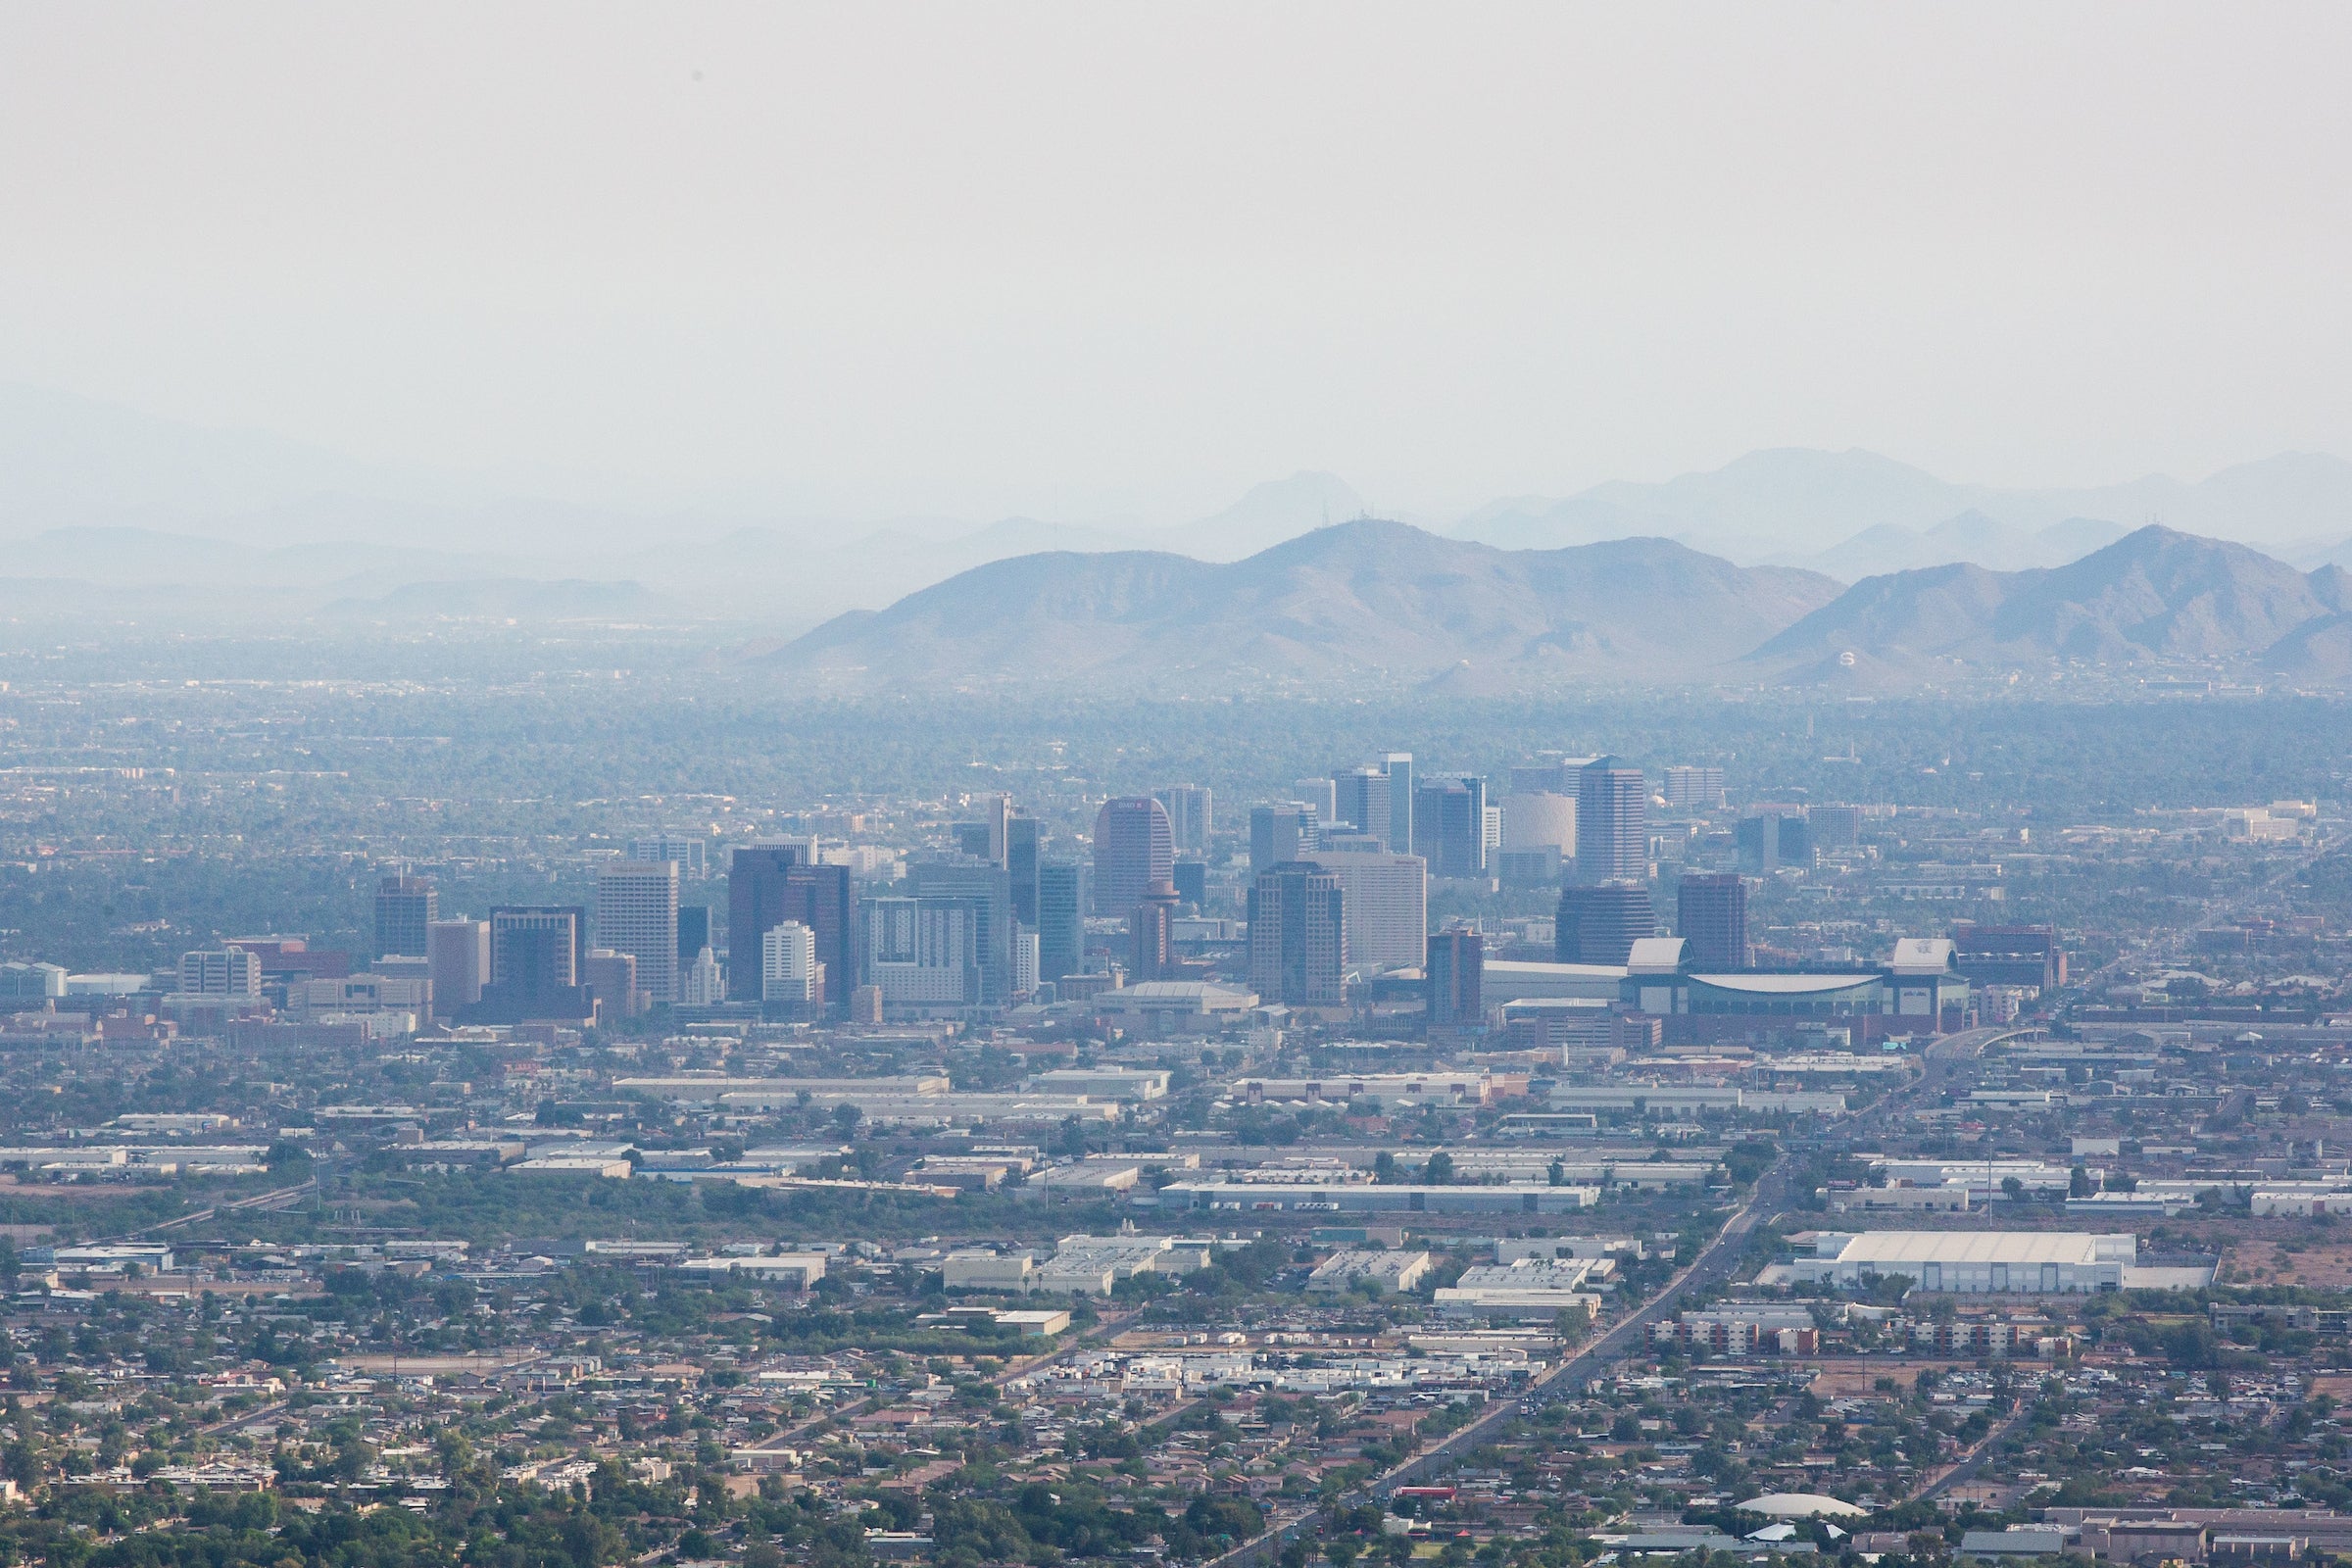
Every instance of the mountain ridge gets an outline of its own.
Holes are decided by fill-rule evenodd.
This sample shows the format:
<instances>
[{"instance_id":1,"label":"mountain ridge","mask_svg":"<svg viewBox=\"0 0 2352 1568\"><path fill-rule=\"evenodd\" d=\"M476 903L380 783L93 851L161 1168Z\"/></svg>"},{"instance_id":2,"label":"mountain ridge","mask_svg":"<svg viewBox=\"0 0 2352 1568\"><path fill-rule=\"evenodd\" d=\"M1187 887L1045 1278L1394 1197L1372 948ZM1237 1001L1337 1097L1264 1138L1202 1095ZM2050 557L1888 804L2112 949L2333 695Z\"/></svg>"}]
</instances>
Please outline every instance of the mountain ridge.
<instances>
[{"instance_id":1,"label":"mountain ridge","mask_svg":"<svg viewBox=\"0 0 2352 1568\"><path fill-rule=\"evenodd\" d=\"M1362 519L1306 533L1234 564L1207 563L1164 552L1047 553L986 564L919 591L882 611L849 613L752 661L836 686L1058 684L1211 691L1266 680L1321 686L1373 680L1462 692L1541 691L1582 683L1649 685L1727 680L1915 682L1933 672L2006 670L2063 662L2135 670L2185 664L2267 668L2321 684L2352 680L2352 573L2331 565L2305 572L2245 546L2147 525L2063 565L2003 572L1964 562L1878 575L1847 588L1801 568L1740 565L1662 538L1624 539L1547 551L1509 551L1381 519Z\"/></svg>"},{"instance_id":2,"label":"mountain ridge","mask_svg":"<svg viewBox=\"0 0 2352 1568\"><path fill-rule=\"evenodd\" d=\"M1321 681L1366 674L1420 681L1469 663L1540 687L1570 678L1621 680L1695 670L1742 652L1763 634L1836 596L1831 579L1785 567L1740 567L1662 539L1622 540L1550 552L1509 552L1381 519L1361 519L1311 531L1233 564L1204 563L1161 552L1058 553L991 564L916 592L878 613L841 616L763 658L764 663L807 670L828 680L877 683L1081 679L1143 686L1186 680L1217 685L1263 679Z\"/></svg>"},{"instance_id":3,"label":"mountain ridge","mask_svg":"<svg viewBox=\"0 0 2352 1568\"><path fill-rule=\"evenodd\" d=\"M1962 564L1866 577L1833 602L1779 632L1750 655L1748 663L1800 668L1848 654L1886 670L1943 661L1991 668L2058 661L2109 665L2263 661L2300 628L2344 612L2352 577L2330 565L2307 573L2248 547L2150 524L2064 565L2004 572Z\"/></svg>"}]
</instances>

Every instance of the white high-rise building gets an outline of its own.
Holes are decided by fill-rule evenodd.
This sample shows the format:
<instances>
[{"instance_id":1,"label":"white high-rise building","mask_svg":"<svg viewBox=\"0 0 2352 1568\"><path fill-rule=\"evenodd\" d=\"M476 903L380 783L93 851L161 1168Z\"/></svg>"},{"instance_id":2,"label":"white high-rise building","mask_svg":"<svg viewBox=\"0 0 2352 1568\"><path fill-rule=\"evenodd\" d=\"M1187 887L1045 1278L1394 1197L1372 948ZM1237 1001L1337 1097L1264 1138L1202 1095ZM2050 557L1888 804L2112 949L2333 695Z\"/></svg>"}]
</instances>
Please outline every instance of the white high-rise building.
<instances>
[{"instance_id":1,"label":"white high-rise building","mask_svg":"<svg viewBox=\"0 0 2352 1568\"><path fill-rule=\"evenodd\" d=\"M233 948L184 953L179 965L179 991L182 995L258 998L261 991L261 970L259 957L247 949Z\"/></svg>"},{"instance_id":2,"label":"white high-rise building","mask_svg":"<svg viewBox=\"0 0 2352 1568\"><path fill-rule=\"evenodd\" d=\"M785 921L766 932L761 943L761 994L764 1001L808 1004L819 1000L823 973L816 957L815 931L798 921Z\"/></svg>"},{"instance_id":3,"label":"white high-rise building","mask_svg":"<svg viewBox=\"0 0 2352 1568\"><path fill-rule=\"evenodd\" d=\"M598 945L635 958L635 988L650 1004L661 1004L678 1001L677 934L680 865L672 860L652 862L631 860L605 866L598 875L594 930Z\"/></svg>"},{"instance_id":4,"label":"white high-rise building","mask_svg":"<svg viewBox=\"0 0 2352 1568\"><path fill-rule=\"evenodd\" d=\"M1648 843L1646 827L1647 791L1643 774L1614 756L1603 756L1587 764L1579 774L1577 839L1577 879L1591 886L1613 880L1646 881L1648 874Z\"/></svg>"},{"instance_id":5,"label":"white high-rise building","mask_svg":"<svg viewBox=\"0 0 2352 1568\"><path fill-rule=\"evenodd\" d=\"M1017 994L1027 995L1036 992L1039 983L1040 936L1036 930L1024 928L1015 933L1013 959L1013 991Z\"/></svg>"},{"instance_id":6,"label":"white high-rise building","mask_svg":"<svg viewBox=\"0 0 2352 1568\"><path fill-rule=\"evenodd\" d=\"M1339 878L1342 890L1348 963L1388 967L1419 967L1426 959L1427 920L1427 862L1422 857L1387 852L1363 835L1348 835L1315 851L1314 862Z\"/></svg>"},{"instance_id":7,"label":"white high-rise building","mask_svg":"<svg viewBox=\"0 0 2352 1568\"><path fill-rule=\"evenodd\" d=\"M882 897L861 904L862 937L866 945L865 967L884 1004L894 1005L960 1005L976 998L974 948L972 906L962 900Z\"/></svg>"},{"instance_id":8,"label":"white high-rise building","mask_svg":"<svg viewBox=\"0 0 2352 1568\"><path fill-rule=\"evenodd\" d=\"M1720 809L1724 806L1726 789L1725 769L1719 765L1673 765L1664 769L1662 792L1667 807L1678 809L1700 810Z\"/></svg>"},{"instance_id":9,"label":"white high-rise building","mask_svg":"<svg viewBox=\"0 0 2352 1568\"><path fill-rule=\"evenodd\" d=\"M687 1005L711 1005L726 1001L724 974L711 948L705 945L683 972L680 983L680 1001Z\"/></svg>"}]
</instances>

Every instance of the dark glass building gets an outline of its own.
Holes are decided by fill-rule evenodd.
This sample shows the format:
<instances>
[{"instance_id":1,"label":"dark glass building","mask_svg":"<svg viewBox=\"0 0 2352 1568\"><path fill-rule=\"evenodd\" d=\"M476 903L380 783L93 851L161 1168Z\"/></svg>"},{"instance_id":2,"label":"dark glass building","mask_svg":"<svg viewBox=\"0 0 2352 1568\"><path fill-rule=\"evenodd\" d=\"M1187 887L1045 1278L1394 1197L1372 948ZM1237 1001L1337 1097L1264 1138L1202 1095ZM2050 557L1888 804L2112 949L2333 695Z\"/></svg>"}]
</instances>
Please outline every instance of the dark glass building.
<instances>
[{"instance_id":1,"label":"dark glass building","mask_svg":"<svg viewBox=\"0 0 2352 1568\"><path fill-rule=\"evenodd\" d=\"M1263 1002L1295 1006L1337 1006L1343 1004L1347 948L1343 887L1339 877L1313 862L1295 861L1276 865L1256 875L1248 899L1250 983Z\"/></svg>"},{"instance_id":2,"label":"dark glass building","mask_svg":"<svg viewBox=\"0 0 2352 1568\"><path fill-rule=\"evenodd\" d=\"M1429 936L1425 968L1427 1022L1432 1030L1475 1028L1484 1018L1481 991L1484 951L1483 938L1475 931L1455 927Z\"/></svg>"},{"instance_id":3,"label":"dark glass building","mask_svg":"<svg viewBox=\"0 0 2352 1568\"><path fill-rule=\"evenodd\" d=\"M1624 965L1635 941L1656 936L1655 912L1645 886L1636 882L1620 880L1592 885L1576 884L1563 888L1555 918L1555 956L1559 962L1603 965Z\"/></svg>"},{"instance_id":4,"label":"dark glass building","mask_svg":"<svg viewBox=\"0 0 2352 1568\"><path fill-rule=\"evenodd\" d=\"M430 926L438 917L437 891L432 881L424 878L404 875L381 878L374 899L375 956L428 956Z\"/></svg>"},{"instance_id":5,"label":"dark glass building","mask_svg":"<svg viewBox=\"0 0 2352 1568\"><path fill-rule=\"evenodd\" d=\"M729 863L728 994L731 1000L757 1002L762 998L762 955L765 933L790 919L809 927L815 937L818 961L826 966L827 1009L832 1016L845 1016L857 973L855 914L849 868L809 863L808 844L793 843L737 848Z\"/></svg>"},{"instance_id":6,"label":"dark glass building","mask_svg":"<svg viewBox=\"0 0 2352 1568\"><path fill-rule=\"evenodd\" d=\"M1736 873L1692 873L1682 876L1677 893L1677 934L1684 940L1687 964L1701 971L1731 971L1748 968L1754 959L1747 933L1746 883Z\"/></svg>"},{"instance_id":7,"label":"dark glass building","mask_svg":"<svg viewBox=\"0 0 2352 1568\"><path fill-rule=\"evenodd\" d=\"M1084 867L1072 861L1045 861L1039 866L1038 887L1039 981L1052 982L1081 971L1084 957Z\"/></svg>"}]
</instances>

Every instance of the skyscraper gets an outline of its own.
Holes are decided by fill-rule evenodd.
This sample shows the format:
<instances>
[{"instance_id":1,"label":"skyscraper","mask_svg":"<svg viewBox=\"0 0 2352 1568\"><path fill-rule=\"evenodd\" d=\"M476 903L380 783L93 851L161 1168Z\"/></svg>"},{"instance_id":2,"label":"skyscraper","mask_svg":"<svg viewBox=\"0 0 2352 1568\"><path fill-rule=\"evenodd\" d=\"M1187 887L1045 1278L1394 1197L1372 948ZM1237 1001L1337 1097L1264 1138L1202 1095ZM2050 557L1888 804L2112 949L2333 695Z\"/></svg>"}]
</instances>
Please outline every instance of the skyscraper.
<instances>
[{"instance_id":1,"label":"skyscraper","mask_svg":"<svg viewBox=\"0 0 2352 1568\"><path fill-rule=\"evenodd\" d=\"M863 937L864 972L884 1003L899 1006L958 1007L977 1004L980 978L972 948L973 905L967 900L890 896L861 901L858 911Z\"/></svg>"},{"instance_id":2,"label":"skyscraper","mask_svg":"<svg viewBox=\"0 0 2352 1568\"><path fill-rule=\"evenodd\" d=\"M634 986L654 1005L676 1002L679 868L676 861L623 861L602 867L597 878L595 936L600 947L628 955L635 959Z\"/></svg>"},{"instance_id":3,"label":"skyscraper","mask_svg":"<svg viewBox=\"0 0 2352 1568\"><path fill-rule=\"evenodd\" d=\"M1084 911L1083 866L1073 861L1044 861L1039 865L1038 884L1039 983L1054 982L1081 970L1084 954Z\"/></svg>"},{"instance_id":4,"label":"skyscraper","mask_svg":"<svg viewBox=\"0 0 2352 1568\"><path fill-rule=\"evenodd\" d=\"M649 863L666 861L678 864L681 881L708 880L708 840L700 834L663 832L628 841L628 857L631 860Z\"/></svg>"},{"instance_id":5,"label":"skyscraper","mask_svg":"<svg viewBox=\"0 0 2352 1568\"><path fill-rule=\"evenodd\" d=\"M1389 846L1394 853L1414 854L1414 782L1412 754L1392 752L1382 757L1381 765L1388 774L1390 789L1388 832Z\"/></svg>"},{"instance_id":6,"label":"skyscraper","mask_svg":"<svg viewBox=\"0 0 2352 1568\"><path fill-rule=\"evenodd\" d=\"M1413 822L1417 842L1414 852L1428 861L1432 874L1446 878L1479 878L1486 874L1486 825L1485 779L1474 775L1451 777L1437 776L1426 779L1415 792Z\"/></svg>"},{"instance_id":7,"label":"skyscraper","mask_svg":"<svg viewBox=\"0 0 2352 1568\"><path fill-rule=\"evenodd\" d=\"M851 976L858 974L855 924L850 875L847 866L812 864L806 842L757 845L734 850L729 870L729 996L733 1001L760 1001L760 955L764 933L789 918L811 928L828 975ZM828 1012L837 1017L847 1014L849 983L846 979L828 989Z\"/></svg>"},{"instance_id":8,"label":"skyscraper","mask_svg":"<svg viewBox=\"0 0 2352 1568\"><path fill-rule=\"evenodd\" d=\"M988 832L986 847L979 857L1001 866L1005 863L1008 846L1008 824L1014 812L1011 797L1007 794L996 794L982 798L982 821Z\"/></svg>"},{"instance_id":9,"label":"skyscraper","mask_svg":"<svg viewBox=\"0 0 2352 1568\"><path fill-rule=\"evenodd\" d=\"M1199 908L1205 903L1206 876L1207 866L1202 860L1179 858L1174 865L1172 878L1180 903Z\"/></svg>"},{"instance_id":10,"label":"skyscraper","mask_svg":"<svg viewBox=\"0 0 2352 1568\"><path fill-rule=\"evenodd\" d=\"M1153 798L1110 799L1099 809L1094 831L1095 909L1098 914L1124 916L1152 885L1171 879L1174 855L1173 837L1166 808Z\"/></svg>"},{"instance_id":11,"label":"skyscraper","mask_svg":"<svg viewBox=\"0 0 2352 1568\"><path fill-rule=\"evenodd\" d=\"M586 911L578 906L505 906L493 909L491 920L492 984L517 986L530 994L578 985L579 964L585 949L582 939Z\"/></svg>"},{"instance_id":12,"label":"skyscraper","mask_svg":"<svg viewBox=\"0 0 2352 1568\"><path fill-rule=\"evenodd\" d=\"M700 1006L721 1004L726 1000L723 973L710 947L706 946L692 956L680 973L680 997L683 1004Z\"/></svg>"},{"instance_id":13,"label":"skyscraper","mask_svg":"<svg viewBox=\"0 0 2352 1568\"><path fill-rule=\"evenodd\" d=\"M978 974L977 994L970 1000L977 1004L1000 1004L1009 1000L1012 992L1012 917L1008 876L1001 866L968 859L942 861L917 861L908 868L908 887L925 904L958 900L970 908L969 941L970 959Z\"/></svg>"},{"instance_id":14,"label":"skyscraper","mask_svg":"<svg viewBox=\"0 0 2352 1568\"><path fill-rule=\"evenodd\" d=\"M1677 894L1677 934L1684 940L1686 960L1695 968L1716 971L1744 969L1753 961L1747 932L1745 882L1738 874L1688 872L1681 878Z\"/></svg>"},{"instance_id":15,"label":"skyscraper","mask_svg":"<svg viewBox=\"0 0 2352 1568\"><path fill-rule=\"evenodd\" d=\"M1600 965L1625 965L1635 941L1656 935L1655 912L1644 885L1619 880L1593 884L1572 884L1563 888L1555 915L1555 955L1559 962Z\"/></svg>"},{"instance_id":16,"label":"skyscraper","mask_svg":"<svg viewBox=\"0 0 2352 1568\"><path fill-rule=\"evenodd\" d=\"M1330 777L1294 780L1292 788L1298 800L1313 808L1318 823L1330 823L1338 820L1336 780Z\"/></svg>"},{"instance_id":17,"label":"skyscraper","mask_svg":"<svg viewBox=\"0 0 2352 1568\"><path fill-rule=\"evenodd\" d=\"M1603 756L1587 764L1579 773L1576 847L1579 880L1593 884L1615 879L1647 880L1646 784L1641 771L1612 756Z\"/></svg>"},{"instance_id":18,"label":"skyscraper","mask_svg":"<svg viewBox=\"0 0 2352 1568\"><path fill-rule=\"evenodd\" d=\"M1810 868L1816 859L1807 809L1803 805L1762 803L1749 807L1734 829L1735 844L1741 868L1767 874L1783 866Z\"/></svg>"},{"instance_id":19,"label":"skyscraper","mask_svg":"<svg viewBox=\"0 0 2352 1568\"><path fill-rule=\"evenodd\" d=\"M1250 814L1250 864L1253 873L1301 858L1316 848L1317 830L1310 808L1297 802L1252 807Z\"/></svg>"},{"instance_id":20,"label":"skyscraper","mask_svg":"<svg viewBox=\"0 0 2352 1568\"><path fill-rule=\"evenodd\" d=\"M374 901L375 956L428 956L428 929L437 916L437 891L430 879L397 874L379 879Z\"/></svg>"},{"instance_id":21,"label":"skyscraper","mask_svg":"<svg viewBox=\"0 0 2352 1568\"><path fill-rule=\"evenodd\" d=\"M1812 847L1817 853L1853 848L1858 844L1863 812L1860 808L1848 805L1822 805L1811 807L1806 813Z\"/></svg>"},{"instance_id":22,"label":"skyscraper","mask_svg":"<svg viewBox=\"0 0 2352 1568\"><path fill-rule=\"evenodd\" d=\"M1349 824L1358 832L1374 836L1387 845L1391 843L1390 827L1391 796L1388 775L1384 768L1365 765L1338 772L1333 775L1334 820Z\"/></svg>"},{"instance_id":23,"label":"skyscraper","mask_svg":"<svg viewBox=\"0 0 2352 1568\"><path fill-rule=\"evenodd\" d=\"M1348 961L1361 966L1415 967L1423 961L1427 927L1427 866L1420 857L1389 853L1364 834L1337 838L1317 854L1316 863L1340 881L1343 893Z\"/></svg>"},{"instance_id":24,"label":"skyscraper","mask_svg":"<svg viewBox=\"0 0 2352 1568\"><path fill-rule=\"evenodd\" d=\"M1286 862L1258 873L1248 898L1250 974L1251 987L1264 1002L1296 1006L1338 1006L1344 1004L1344 979L1348 956L1343 889L1338 878L1314 862Z\"/></svg>"},{"instance_id":25,"label":"skyscraper","mask_svg":"<svg viewBox=\"0 0 2352 1568\"><path fill-rule=\"evenodd\" d=\"M1021 927L1034 931L1039 923L1038 885L1040 847L1039 824L1035 818L1015 814L1006 821L1005 857L1013 917Z\"/></svg>"},{"instance_id":26,"label":"skyscraper","mask_svg":"<svg viewBox=\"0 0 2352 1568\"><path fill-rule=\"evenodd\" d=\"M1718 765L1675 765L1665 768L1661 793L1669 808L1686 810L1708 810L1720 808L1724 805L1726 784L1724 768Z\"/></svg>"},{"instance_id":27,"label":"skyscraper","mask_svg":"<svg viewBox=\"0 0 2352 1568\"><path fill-rule=\"evenodd\" d=\"M1170 978L1178 972L1174 944L1173 923L1178 901L1173 884L1161 883L1152 887L1129 913L1129 982Z\"/></svg>"},{"instance_id":28,"label":"skyscraper","mask_svg":"<svg viewBox=\"0 0 2352 1568\"><path fill-rule=\"evenodd\" d=\"M494 907L490 919L491 977L469 1015L473 1021L513 1023L537 1019L586 1018L595 1007L584 977L586 909L577 906Z\"/></svg>"},{"instance_id":29,"label":"skyscraper","mask_svg":"<svg viewBox=\"0 0 2352 1568\"><path fill-rule=\"evenodd\" d=\"M681 977L703 950L714 947L710 906L704 905L681 905L678 911L676 952Z\"/></svg>"},{"instance_id":30,"label":"skyscraper","mask_svg":"<svg viewBox=\"0 0 2352 1568\"><path fill-rule=\"evenodd\" d=\"M181 995L258 999L261 991L261 959L255 953L233 946L183 954L179 963L178 990Z\"/></svg>"},{"instance_id":31,"label":"skyscraper","mask_svg":"<svg viewBox=\"0 0 2352 1568\"><path fill-rule=\"evenodd\" d=\"M633 1016L644 1010L649 999L638 981L635 955L611 948L600 947L589 950L582 962L582 983L595 1000L601 1017Z\"/></svg>"},{"instance_id":32,"label":"skyscraper","mask_svg":"<svg viewBox=\"0 0 2352 1568\"><path fill-rule=\"evenodd\" d=\"M454 1017L460 1008L476 1004L491 973L490 927L486 921L460 918L433 922L428 932L428 974L434 1011L443 1018Z\"/></svg>"},{"instance_id":33,"label":"skyscraper","mask_svg":"<svg viewBox=\"0 0 2352 1568\"><path fill-rule=\"evenodd\" d=\"M1482 984L1484 942L1478 931L1455 927L1428 936L1425 965L1426 1021L1431 1029L1457 1029L1476 1026L1483 1020Z\"/></svg>"},{"instance_id":34,"label":"skyscraper","mask_svg":"<svg viewBox=\"0 0 2352 1568\"><path fill-rule=\"evenodd\" d=\"M1198 852L1206 849L1211 829L1211 791L1205 787L1181 783L1154 792L1154 798L1160 802L1169 816L1174 846L1178 852Z\"/></svg>"},{"instance_id":35,"label":"skyscraper","mask_svg":"<svg viewBox=\"0 0 2352 1568\"><path fill-rule=\"evenodd\" d=\"M797 921L785 921L768 931L762 939L761 971L763 1004L779 1006L785 1016L806 1017L821 1006L829 979L817 957L814 931Z\"/></svg>"}]
</instances>

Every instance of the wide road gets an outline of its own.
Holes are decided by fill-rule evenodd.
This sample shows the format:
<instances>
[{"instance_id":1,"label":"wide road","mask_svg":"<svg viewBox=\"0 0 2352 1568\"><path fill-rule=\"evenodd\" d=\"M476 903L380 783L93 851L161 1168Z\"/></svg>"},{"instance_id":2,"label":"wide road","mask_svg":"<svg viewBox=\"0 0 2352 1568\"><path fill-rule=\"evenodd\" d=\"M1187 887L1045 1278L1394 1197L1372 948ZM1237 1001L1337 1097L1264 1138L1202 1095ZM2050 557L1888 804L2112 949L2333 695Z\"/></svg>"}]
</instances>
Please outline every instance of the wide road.
<instances>
[{"instance_id":1,"label":"wide road","mask_svg":"<svg viewBox=\"0 0 2352 1568\"><path fill-rule=\"evenodd\" d=\"M1973 1480L1999 1446L2031 1413L2031 1400L2020 1396L2013 1411L1973 1447L1963 1451L1954 1461L1940 1471L1932 1472L1906 1500L1932 1499L1941 1495L1954 1487Z\"/></svg>"},{"instance_id":2,"label":"wide road","mask_svg":"<svg viewBox=\"0 0 2352 1568\"><path fill-rule=\"evenodd\" d=\"M1605 1368L1645 1346L1651 1325L1677 1310L1684 1299L1726 1283L1737 1270L1755 1229L1785 1208L1798 1164L1793 1154L1785 1153L1756 1180L1747 1201L1733 1213L1706 1248L1660 1292L1542 1378L1517 1399L1500 1401L1487 1414L1370 1483L1370 1494L1384 1498L1477 1446L1509 1417L1575 1395Z\"/></svg>"},{"instance_id":3,"label":"wide road","mask_svg":"<svg viewBox=\"0 0 2352 1568\"><path fill-rule=\"evenodd\" d=\"M1690 1297L1727 1283L1737 1269L1756 1229L1788 1209L1801 1163L1795 1152L1787 1152L1759 1176L1746 1201L1729 1217L1710 1245L1660 1293L1539 1380L1517 1398L1498 1401L1484 1416L1371 1481L1345 1501L1386 1500L1398 1487L1415 1485L1487 1440L1507 1419L1576 1394L1612 1364L1645 1345L1649 1328ZM1849 1137L1877 1137L1921 1103L1940 1097L1955 1067L1975 1059L1989 1044L2022 1031L2016 1027L1984 1027L1937 1038L1923 1052L1921 1073L1843 1123L1839 1129ZM1313 1526L1320 1505L1278 1505L1265 1532L1214 1560L1210 1568L1254 1568Z\"/></svg>"},{"instance_id":4,"label":"wide road","mask_svg":"<svg viewBox=\"0 0 2352 1568\"><path fill-rule=\"evenodd\" d=\"M1726 1283L1737 1269L1755 1229L1787 1211L1800 1164L1794 1152L1786 1152L1758 1179L1746 1202L1731 1216L1704 1251L1659 1294L1543 1379L1517 1403L1528 1411L1572 1394L1607 1367L1645 1344L1650 1326L1678 1308L1685 1298ZM2019 1031L2005 1028L1981 1028L1959 1032L1934 1041L1923 1054L1923 1073L1854 1117L1844 1129L1850 1134L1876 1135L1922 1101L1939 1096L1954 1066L1973 1059L1990 1043ZM1374 1483L1375 1495L1387 1496L1396 1486L1414 1484L1402 1471L1426 1475L1437 1461L1474 1446L1481 1429L1510 1413L1507 1403Z\"/></svg>"}]
</instances>

